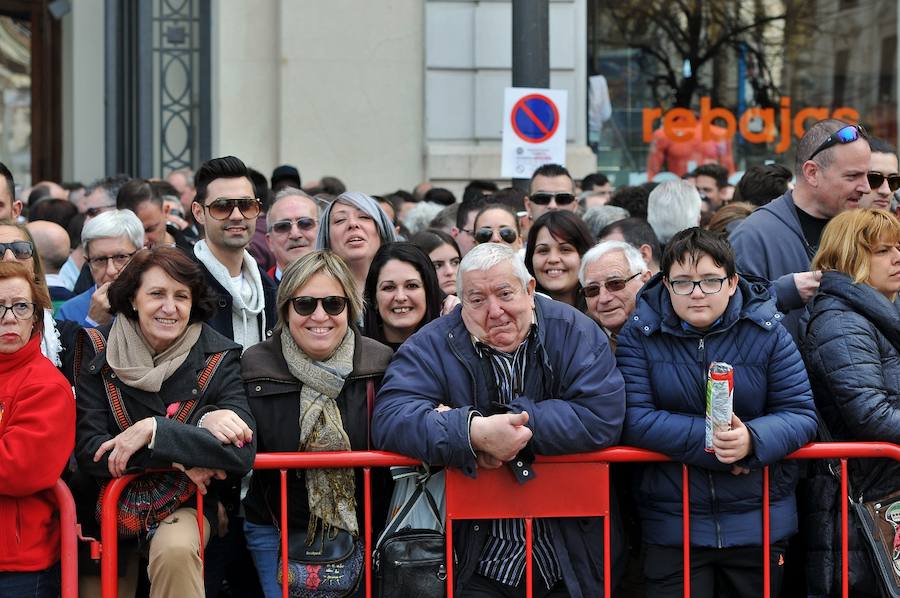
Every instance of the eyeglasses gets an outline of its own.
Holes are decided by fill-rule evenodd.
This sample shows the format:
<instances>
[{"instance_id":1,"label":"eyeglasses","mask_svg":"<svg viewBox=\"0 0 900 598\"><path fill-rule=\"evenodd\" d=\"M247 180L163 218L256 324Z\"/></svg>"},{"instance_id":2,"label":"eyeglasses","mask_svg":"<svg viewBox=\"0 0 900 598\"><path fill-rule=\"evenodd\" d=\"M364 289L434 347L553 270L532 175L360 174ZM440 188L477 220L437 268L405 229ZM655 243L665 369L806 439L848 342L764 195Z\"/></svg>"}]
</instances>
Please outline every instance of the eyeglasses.
<instances>
[{"instance_id":1,"label":"eyeglasses","mask_svg":"<svg viewBox=\"0 0 900 598\"><path fill-rule=\"evenodd\" d=\"M126 266L136 252L137 251L126 254L119 254L108 256L91 257L86 259L92 269L99 270L105 269L110 260L116 268L120 269Z\"/></svg>"},{"instance_id":2,"label":"eyeglasses","mask_svg":"<svg viewBox=\"0 0 900 598\"><path fill-rule=\"evenodd\" d=\"M335 316L343 312L346 307L348 301L347 297L339 296L313 297L311 296L294 297L290 300L293 308L296 313L301 316L308 316L315 312L320 301L323 308L328 315Z\"/></svg>"},{"instance_id":3,"label":"eyeglasses","mask_svg":"<svg viewBox=\"0 0 900 598\"><path fill-rule=\"evenodd\" d=\"M268 229L269 232L273 232L277 234L286 234L290 233L295 223L299 230L304 231L310 230L316 226L316 220L308 217L302 217L295 219L287 219L278 221L272 224Z\"/></svg>"},{"instance_id":4,"label":"eyeglasses","mask_svg":"<svg viewBox=\"0 0 900 598\"><path fill-rule=\"evenodd\" d=\"M587 298L598 296L602 288L604 288L611 293L622 291L630 281L640 275L642 273L637 273L625 279L620 278L608 280L602 283L593 283L586 286L581 289L582 294Z\"/></svg>"},{"instance_id":5,"label":"eyeglasses","mask_svg":"<svg viewBox=\"0 0 900 598\"><path fill-rule=\"evenodd\" d=\"M574 202L576 198L574 194L566 192L557 193L539 192L529 196L529 200L533 203L539 205L547 205L555 198L557 205L568 205Z\"/></svg>"},{"instance_id":6,"label":"eyeglasses","mask_svg":"<svg viewBox=\"0 0 900 598\"><path fill-rule=\"evenodd\" d=\"M11 311L16 319L25 320L32 318L35 312L35 304L30 302L16 302L9 306L0 304L0 320L4 319L7 313Z\"/></svg>"},{"instance_id":7,"label":"eyeglasses","mask_svg":"<svg viewBox=\"0 0 900 598\"><path fill-rule=\"evenodd\" d=\"M202 205L207 210L212 218L222 221L228 220L236 207L244 219L252 219L258 216L261 210L261 202L255 198L218 198L209 204Z\"/></svg>"},{"instance_id":8,"label":"eyeglasses","mask_svg":"<svg viewBox=\"0 0 900 598\"><path fill-rule=\"evenodd\" d=\"M0 260L4 256L7 250L12 251L14 257L18 260L24 260L32 257L34 248L32 243L28 241L12 241L14 242L0 243Z\"/></svg>"},{"instance_id":9,"label":"eyeglasses","mask_svg":"<svg viewBox=\"0 0 900 598\"><path fill-rule=\"evenodd\" d=\"M871 171L867 173L867 179L870 186L873 190L881 187L884 181L887 180L889 189L892 193L900 189L900 175L885 175L879 172Z\"/></svg>"},{"instance_id":10,"label":"eyeglasses","mask_svg":"<svg viewBox=\"0 0 900 598\"><path fill-rule=\"evenodd\" d=\"M108 210L115 209L116 205L114 204L89 208L84 212L87 217L93 218L104 212Z\"/></svg>"},{"instance_id":11,"label":"eyeglasses","mask_svg":"<svg viewBox=\"0 0 900 598\"><path fill-rule=\"evenodd\" d=\"M702 293L708 295L717 293L721 291L723 284L727 277L720 278L708 278L697 281L687 280L681 280L669 281L670 288L675 295L691 295L696 287L699 287Z\"/></svg>"},{"instance_id":12,"label":"eyeglasses","mask_svg":"<svg viewBox=\"0 0 900 598\"><path fill-rule=\"evenodd\" d=\"M861 137L866 138L867 136L865 129L860 125L849 125L840 129L831 135L806 159L811 160L818 154L836 145L852 143Z\"/></svg>"},{"instance_id":13,"label":"eyeglasses","mask_svg":"<svg viewBox=\"0 0 900 598\"><path fill-rule=\"evenodd\" d=\"M490 227L480 227L473 235L476 243L480 244L489 242L492 239L495 229ZM502 226L497 231L502 241L509 244L514 243L518 236L517 231L513 228L506 226Z\"/></svg>"}]
</instances>

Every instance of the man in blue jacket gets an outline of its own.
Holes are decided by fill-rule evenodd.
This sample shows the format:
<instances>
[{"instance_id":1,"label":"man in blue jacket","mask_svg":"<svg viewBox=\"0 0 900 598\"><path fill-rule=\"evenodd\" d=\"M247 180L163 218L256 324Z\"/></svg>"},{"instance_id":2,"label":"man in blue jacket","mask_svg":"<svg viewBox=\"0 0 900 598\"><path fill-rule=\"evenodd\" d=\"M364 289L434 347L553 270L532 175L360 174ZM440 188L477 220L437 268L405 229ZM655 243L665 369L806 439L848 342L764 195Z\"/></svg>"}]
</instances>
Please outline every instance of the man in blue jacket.
<instances>
[{"instance_id":1,"label":"man in blue jacket","mask_svg":"<svg viewBox=\"0 0 900 598\"><path fill-rule=\"evenodd\" d=\"M837 120L829 119L814 123L797 144L795 168L796 187L757 210L743 221L729 237L737 257L737 265L740 272L763 277L774 283L778 309L787 315L784 324L796 342L799 322L804 306L818 289L821 273L809 271L811 259L815 255L822 232L830 219L842 211L858 207L861 198L871 190L867 179L871 153L864 128Z\"/></svg>"},{"instance_id":2,"label":"man in blue jacket","mask_svg":"<svg viewBox=\"0 0 900 598\"><path fill-rule=\"evenodd\" d=\"M633 484L647 553L644 562L647 596L670 598L683 596L682 544L686 541L691 545L691 595L697 598L750 598L762 595L762 467L770 466L770 511L772 596L777 596L785 562L785 541L798 530L795 490L799 475L796 462L781 463L782 458L814 439L816 420L808 376L797 348L782 324L765 280L736 274L734 253L728 242L710 231L692 227L675 235L664 251L660 272L642 288L634 314L618 336L617 360L626 383L627 407L622 443L664 453L678 463L642 464ZM706 378L711 362L725 362L733 367L733 415L729 429L716 431L710 451L706 450ZM690 537L685 539L682 529L682 463L689 465Z\"/></svg>"},{"instance_id":3,"label":"man in blue jacket","mask_svg":"<svg viewBox=\"0 0 900 598\"><path fill-rule=\"evenodd\" d=\"M535 454L565 454L597 450L617 443L624 415L624 386L601 328L572 307L534 294L535 281L516 252L504 245L486 243L471 250L460 263L456 289L463 304L447 316L431 322L403 344L388 369L376 403L373 422L373 439L378 448L404 454L434 465L456 467L474 478L479 468L496 468L507 464L522 482L530 475L530 458ZM594 596L602 594L602 520L549 519L534 521L535 596ZM455 580L459 597L524 595L524 529L522 520L464 521L453 529L458 559Z\"/></svg>"}]
</instances>

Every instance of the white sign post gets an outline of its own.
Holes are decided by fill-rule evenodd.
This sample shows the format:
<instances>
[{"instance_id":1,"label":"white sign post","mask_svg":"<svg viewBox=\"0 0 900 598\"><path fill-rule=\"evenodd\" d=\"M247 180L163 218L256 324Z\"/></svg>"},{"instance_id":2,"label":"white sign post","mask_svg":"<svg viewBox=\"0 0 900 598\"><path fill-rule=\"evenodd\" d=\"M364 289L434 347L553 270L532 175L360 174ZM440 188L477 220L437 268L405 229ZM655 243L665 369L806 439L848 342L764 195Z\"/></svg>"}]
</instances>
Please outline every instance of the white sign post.
<instances>
[{"instance_id":1,"label":"white sign post","mask_svg":"<svg viewBox=\"0 0 900 598\"><path fill-rule=\"evenodd\" d=\"M504 115L502 145L502 165L501 176L513 178L530 178L533 172L543 164L554 163L565 166L566 140L566 120L567 90L557 90L533 88L506 88L504 96Z\"/></svg>"}]
</instances>

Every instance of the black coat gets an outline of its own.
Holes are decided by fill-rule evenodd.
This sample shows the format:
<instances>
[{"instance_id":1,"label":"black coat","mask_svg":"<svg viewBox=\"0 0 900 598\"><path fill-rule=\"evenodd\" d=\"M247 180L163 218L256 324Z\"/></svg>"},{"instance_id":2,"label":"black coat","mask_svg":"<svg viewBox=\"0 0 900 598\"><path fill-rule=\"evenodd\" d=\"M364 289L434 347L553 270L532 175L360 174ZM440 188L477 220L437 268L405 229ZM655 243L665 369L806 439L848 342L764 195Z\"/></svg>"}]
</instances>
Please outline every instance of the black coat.
<instances>
[{"instance_id":1,"label":"black coat","mask_svg":"<svg viewBox=\"0 0 900 598\"><path fill-rule=\"evenodd\" d=\"M257 423L257 439L259 452L297 452L299 445L300 392L303 384L291 374L281 350L281 332L276 332L272 338L248 349L242 358L242 375L245 382L251 410ZM343 426L348 435L352 450L368 450L368 412L366 390L368 382L373 381L377 390L392 353L389 348L357 333L353 361L353 369L336 401L340 411ZM280 485L278 471L254 471L249 491L244 500L246 519L252 523L270 525L280 520ZM309 519L308 498L303 477L299 470L288 474L289 526L294 529L305 529ZM357 515L361 524L363 513L363 490L362 477L357 469ZM383 480L373 480L373 495L379 505L385 497Z\"/></svg>"},{"instance_id":2,"label":"black coat","mask_svg":"<svg viewBox=\"0 0 900 598\"><path fill-rule=\"evenodd\" d=\"M825 272L818 293L809 306L809 320L801 334L801 350L809 372L817 407L834 441L882 441L900 444L900 315L895 304L866 284L854 284L849 276L835 272ZM816 463L809 484L808 521L811 532L809 557L811 593L825 593L839 587L840 555L840 500L837 494L839 483L828 471L824 464ZM900 488L900 463L886 459L852 459L850 463L850 482L855 498L862 495L865 500L880 498ZM855 527L851 510L850 535L850 572L851 594L862 592L874 577Z\"/></svg>"},{"instance_id":3,"label":"black coat","mask_svg":"<svg viewBox=\"0 0 900 598\"><path fill-rule=\"evenodd\" d=\"M225 337L230 339L234 338L232 314L233 297L192 252L190 255L200 266L206 278L207 285L216 303L217 311L208 319L207 324ZM260 275L262 282L265 306L263 312L256 318L260 334L260 339L264 341L272 336L277 319L276 312L276 299L277 287L273 280L268 276L266 272L260 269ZM265 328L262 327L262 317L263 313L265 317Z\"/></svg>"},{"instance_id":4,"label":"black coat","mask_svg":"<svg viewBox=\"0 0 900 598\"><path fill-rule=\"evenodd\" d=\"M91 343L86 342L76 388L77 421L75 454L81 474L86 474L98 482L111 478L107 466L109 451L99 461L94 463L93 456L101 444L119 434L120 430L111 410L105 388L105 380L111 381L121 394L123 402L133 422L155 416L157 427L153 450L146 447L139 450L129 459L127 473L133 473L152 468L170 468L173 462L189 467L220 468L239 479L251 469L256 454L256 433L252 443L240 448L230 444L224 445L208 431L197 426L199 419L206 413L220 409L231 409L254 431L255 425L239 375L240 347L204 324L201 335L183 364L163 384L158 394L126 386L106 365L106 350L95 355ZM167 404L188 399L195 395L200 402L184 424L166 417ZM197 396L198 376L204 368L207 356L222 351L226 353L203 393ZM214 528L217 522L215 489L212 485L204 501L204 510ZM96 505L96 495L78 497L83 504ZM107 336L107 328L100 331Z\"/></svg>"}]
</instances>

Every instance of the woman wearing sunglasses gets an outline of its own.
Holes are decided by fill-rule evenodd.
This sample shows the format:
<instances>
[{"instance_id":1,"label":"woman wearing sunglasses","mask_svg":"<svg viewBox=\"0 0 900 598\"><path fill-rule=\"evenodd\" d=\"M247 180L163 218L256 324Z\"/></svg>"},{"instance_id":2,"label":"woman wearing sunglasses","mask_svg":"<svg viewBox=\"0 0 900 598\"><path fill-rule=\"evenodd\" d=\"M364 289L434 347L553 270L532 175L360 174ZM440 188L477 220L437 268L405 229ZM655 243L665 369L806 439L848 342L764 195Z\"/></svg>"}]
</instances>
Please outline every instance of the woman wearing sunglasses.
<instances>
[{"instance_id":1,"label":"woman wearing sunglasses","mask_svg":"<svg viewBox=\"0 0 900 598\"><path fill-rule=\"evenodd\" d=\"M57 597L60 589L59 550L59 526L51 490L63 471L74 444L75 424L75 404L70 384L41 353L43 322L51 302L46 288L37 284L32 270L17 261L2 261L0 265L0 453L0 525L4 531L4 541L0 543L0 595L34 598Z\"/></svg>"},{"instance_id":2,"label":"woman wearing sunglasses","mask_svg":"<svg viewBox=\"0 0 900 598\"><path fill-rule=\"evenodd\" d=\"M364 319L364 334L396 350L406 339L423 326L441 315L443 294L433 266L422 250L410 243L401 242L386 245L380 249L373 260L364 290L364 302L371 307L366 311Z\"/></svg>"},{"instance_id":3,"label":"woman wearing sunglasses","mask_svg":"<svg viewBox=\"0 0 900 598\"><path fill-rule=\"evenodd\" d=\"M536 291L545 293L554 299L571 305L584 312L586 307L583 296L578 292L581 288L578 277L582 256L593 244L592 235L580 217L569 211L551 211L540 216L533 224L529 232L525 256L525 263L528 270L535 278L537 283Z\"/></svg>"},{"instance_id":4,"label":"woman wearing sunglasses","mask_svg":"<svg viewBox=\"0 0 900 598\"><path fill-rule=\"evenodd\" d=\"M472 234L477 245L489 242L506 244L516 250L520 250L522 246L522 241L518 224L518 217L512 209L503 204L488 204L479 211L474 221Z\"/></svg>"},{"instance_id":5,"label":"woman wearing sunglasses","mask_svg":"<svg viewBox=\"0 0 900 598\"><path fill-rule=\"evenodd\" d=\"M362 335L353 326L364 309L350 269L335 253L317 250L293 262L284 273L277 295L278 326L271 339L247 349L242 361L242 373L257 426L257 437L260 452L344 451L368 449L369 405L392 355L390 349ZM359 538L363 515L363 485L352 469L311 470L302 476L288 475L288 525L290 530L307 530L315 542L328 542L349 534L361 552L363 542ZM267 598L282 596L277 579L280 515L281 511L279 474L274 471L255 471L245 503L247 542ZM323 530L329 530L329 538L322 538Z\"/></svg>"}]
</instances>

